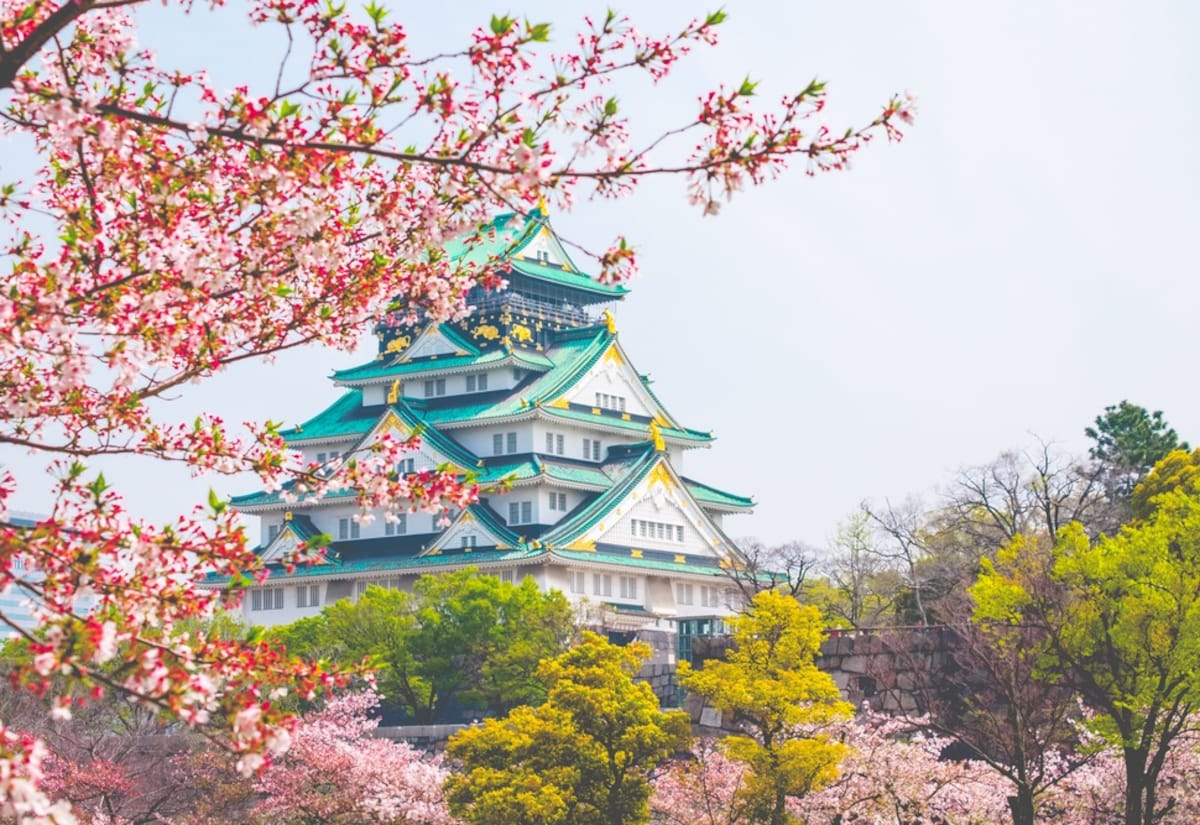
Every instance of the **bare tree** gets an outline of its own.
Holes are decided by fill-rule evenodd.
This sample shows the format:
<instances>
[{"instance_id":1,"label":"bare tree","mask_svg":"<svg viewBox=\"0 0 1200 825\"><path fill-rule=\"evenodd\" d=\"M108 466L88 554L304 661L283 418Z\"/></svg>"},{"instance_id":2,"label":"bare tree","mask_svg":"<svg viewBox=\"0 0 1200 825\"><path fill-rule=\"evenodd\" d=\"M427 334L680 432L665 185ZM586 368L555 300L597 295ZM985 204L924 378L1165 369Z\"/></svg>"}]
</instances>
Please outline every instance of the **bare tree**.
<instances>
[{"instance_id":1,"label":"bare tree","mask_svg":"<svg viewBox=\"0 0 1200 825\"><path fill-rule=\"evenodd\" d=\"M871 552L881 559L895 566L902 576L905 588L911 599L912 618L918 624L930 624L930 614L928 602L934 591L937 578L930 543L931 533L927 514L919 500L910 497L897 507L886 499L882 508L874 508L863 502L862 512L876 531L879 540L871 543Z\"/></svg>"},{"instance_id":2,"label":"bare tree","mask_svg":"<svg viewBox=\"0 0 1200 825\"><path fill-rule=\"evenodd\" d=\"M884 616L893 610L902 585L901 576L893 563L881 556L875 546L875 536L869 515L861 511L850 515L848 519L840 524L827 557L821 566L833 591L833 597L824 606L829 616L843 619L854 628L884 625Z\"/></svg>"},{"instance_id":3,"label":"bare tree","mask_svg":"<svg viewBox=\"0 0 1200 825\"><path fill-rule=\"evenodd\" d=\"M1046 534L1052 541L1064 525L1078 520L1093 535L1115 529L1099 467L1087 465L1054 449L1054 445L1035 436L1035 445L1024 451L1007 451L990 463L960 470L955 480L944 492L944 518L965 535L974 538L984 552L995 549L1019 535Z\"/></svg>"},{"instance_id":4,"label":"bare tree","mask_svg":"<svg viewBox=\"0 0 1200 825\"><path fill-rule=\"evenodd\" d=\"M738 544L742 556L737 562L724 567L726 574L739 590L744 603L749 603L757 593L766 590L778 590L794 598L799 598L809 576L817 566L818 555L812 548L798 541L792 541L780 545L768 546L756 539L741 539Z\"/></svg>"}]
</instances>

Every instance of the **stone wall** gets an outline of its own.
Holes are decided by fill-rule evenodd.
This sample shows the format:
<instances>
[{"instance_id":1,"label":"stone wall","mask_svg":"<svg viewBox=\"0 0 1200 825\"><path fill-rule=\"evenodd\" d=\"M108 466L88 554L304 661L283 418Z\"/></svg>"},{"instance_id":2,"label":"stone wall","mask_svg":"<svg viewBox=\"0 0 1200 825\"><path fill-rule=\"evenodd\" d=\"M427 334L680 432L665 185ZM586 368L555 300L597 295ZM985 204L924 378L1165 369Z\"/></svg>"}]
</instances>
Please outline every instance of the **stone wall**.
<instances>
[{"instance_id":1,"label":"stone wall","mask_svg":"<svg viewBox=\"0 0 1200 825\"><path fill-rule=\"evenodd\" d=\"M915 669L920 668L927 674L936 672L945 665L953 638L951 631L943 627L886 629L886 631L832 631L823 644L815 664L830 675L846 700L860 708L868 704L874 709L892 712L920 712L922 704L917 686L926 680L918 677ZM699 666L705 659L724 658L732 642L731 637L707 637L693 640L693 664ZM697 725L730 729L729 723L697 697L688 696L683 705Z\"/></svg>"}]
</instances>

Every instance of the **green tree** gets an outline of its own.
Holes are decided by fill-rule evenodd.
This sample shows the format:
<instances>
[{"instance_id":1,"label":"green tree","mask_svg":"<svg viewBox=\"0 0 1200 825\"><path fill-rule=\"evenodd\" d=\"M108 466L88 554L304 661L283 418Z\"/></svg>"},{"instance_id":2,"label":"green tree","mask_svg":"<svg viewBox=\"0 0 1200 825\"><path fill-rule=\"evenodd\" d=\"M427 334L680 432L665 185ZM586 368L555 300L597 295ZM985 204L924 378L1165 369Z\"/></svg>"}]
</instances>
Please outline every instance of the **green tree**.
<instances>
[{"instance_id":1,"label":"green tree","mask_svg":"<svg viewBox=\"0 0 1200 825\"><path fill-rule=\"evenodd\" d=\"M650 687L633 679L651 651L642 643L619 648L593 633L585 633L581 645L540 665L536 674L548 693L546 702L538 707L517 707L506 718L486 720L482 725L459 732L448 742L447 753L462 764L462 770L449 778L446 788L451 811L474 825L631 825L648 821L649 773L675 751L685 748L690 738L689 719L681 712L662 712Z\"/></svg>"},{"instance_id":2,"label":"green tree","mask_svg":"<svg viewBox=\"0 0 1200 825\"><path fill-rule=\"evenodd\" d=\"M1189 452L1184 449L1179 449L1170 453L1158 462L1153 469L1134 490L1130 503L1133 518L1144 519L1149 517L1156 507L1160 496L1172 490L1181 490L1190 495L1200 495L1200 450Z\"/></svg>"},{"instance_id":3,"label":"green tree","mask_svg":"<svg viewBox=\"0 0 1200 825\"><path fill-rule=\"evenodd\" d=\"M731 619L735 645L724 661L708 661L701 670L693 670L685 663L680 664L680 684L738 722L746 734L727 737L722 744L727 756L746 764L749 770L737 798L750 822L779 825L792 821L787 811L787 800L820 788L837 776L837 766L847 749L820 732L821 727L852 714L853 707L841 700L834 681L814 664L824 634L818 608L803 605L780 593L765 590L753 598L748 614Z\"/></svg>"},{"instance_id":4,"label":"green tree","mask_svg":"<svg viewBox=\"0 0 1200 825\"><path fill-rule=\"evenodd\" d=\"M1063 528L1049 553L1038 542L1014 541L992 561L986 560L973 590L978 620L1042 628L1047 636L1039 648L1038 678L1068 681L1097 712L1094 728L1123 753L1126 780L1125 825L1149 825L1161 811L1157 795L1159 778L1173 743L1189 728L1189 718L1200 706L1200 596L1200 498L1175 489L1157 497L1157 507L1147 520L1126 525L1117 535L1090 541L1079 524Z\"/></svg>"},{"instance_id":5,"label":"green tree","mask_svg":"<svg viewBox=\"0 0 1200 825\"><path fill-rule=\"evenodd\" d=\"M542 701L545 688L534 675L539 662L565 650L575 635L572 609L559 592L542 593L529 578L516 585L469 570L417 579L412 592L371 587L355 602L343 600L326 607L318 617L303 619L278 631L278 637L294 652L352 664L366 660L376 669L379 689L387 704L399 705L419 723L435 722L453 701L500 715L518 704Z\"/></svg>"},{"instance_id":6,"label":"green tree","mask_svg":"<svg viewBox=\"0 0 1200 825\"><path fill-rule=\"evenodd\" d=\"M1111 497L1126 501L1137 485L1157 462L1176 449L1189 450L1188 443L1180 441L1175 430L1167 425L1161 411L1148 412L1145 408L1122 400L1119 404L1106 407L1103 414L1095 418L1095 427L1085 428L1085 434L1096 443L1089 450L1090 457L1101 464L1105 471L1107 488Z\"/></svg>"}]
</instances>

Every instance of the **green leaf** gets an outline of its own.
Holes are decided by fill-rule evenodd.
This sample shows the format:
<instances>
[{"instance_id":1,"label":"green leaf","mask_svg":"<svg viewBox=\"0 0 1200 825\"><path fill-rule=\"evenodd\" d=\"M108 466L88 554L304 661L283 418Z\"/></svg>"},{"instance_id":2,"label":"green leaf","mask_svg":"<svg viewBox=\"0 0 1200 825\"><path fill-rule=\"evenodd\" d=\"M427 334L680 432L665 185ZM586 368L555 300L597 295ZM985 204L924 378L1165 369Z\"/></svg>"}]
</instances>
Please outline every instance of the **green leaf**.
<instances>
[{"instance_id":1,"label":"green leaf","mask_svg":"<svg viewBox=\"0 0 1200 825\"><path fill-rule=\"evenodd\" d=\"M365 8L368 15L377 26L381 25L387 14L387 10L381 6L377 5L375 0L372 0Z\"/></svg>"},{"instance_id":2,"label":"green leaf","mask_svg":"<svg viewBox=\"0 0 1200 825\"><path fill-rule=\"evenodd\" d=\"M540 23L531 25L527 23L529 41L538 42L546 42L549 40L550 28L550 23Z\"/></svg>"},{"instance_id":3,"label":"green leaf","mask_svg":"<svg viewBox=\"0 0 1200 825\"><path fill-rule=\"evenodd\" d=\"M712 26L719 25L727 19L727 15L723 8L710 13L706 18L706 25Z\"/></svg>"},{"instance_id":4,"label":"green leaf","mask_svg":"<svg viewBox=\"0 0 1200 825\"><path fill-rule=\"evenodd\" d=\"M220 498L211 487L208 492L208 504L214 515L219 515L227 508L228 503Z\"/></svg>"},{"instance_id":5,"label":"green leaf","mask_svg":"<svg viewBox=\"0 0 1200 825\"><path fill-rule=\"evenodd\" d=\"M738 96L748 97L753 96L758 83L750 80L748 75L743 81L738 91Z\"/></svg>"},{"instance_id":6,"label":"green leaf","mask_svg":"<svg viewBox=\"0 0 1200 825\"><path fill-rule=\"evenodd\" d=\"M605 117L612 117L616 115L618 110L617 98L610 97L605 101L604 108L604 113Z\"/></svg>"},{"instance_id":7,"label":"green leaf","mask_svg":"<svg viewBox=\"0 0 1200 825\"><path fill-rule=\"evenodd\" d=\"M507 16L499 16L493 15L490 22L490 26L492 33L498 36L505 34L510 30L514 22L513 19Z\"/></svg>"}]
</instances>

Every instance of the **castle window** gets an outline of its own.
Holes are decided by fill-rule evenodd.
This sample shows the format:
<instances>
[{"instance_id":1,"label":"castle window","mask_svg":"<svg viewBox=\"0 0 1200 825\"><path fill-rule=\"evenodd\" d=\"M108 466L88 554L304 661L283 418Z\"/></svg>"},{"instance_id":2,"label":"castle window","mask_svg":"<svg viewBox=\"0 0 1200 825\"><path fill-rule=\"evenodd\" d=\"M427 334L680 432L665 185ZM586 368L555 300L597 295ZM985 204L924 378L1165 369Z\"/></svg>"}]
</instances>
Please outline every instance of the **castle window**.
<instances>
[{"instance_id":1,"label":"castle window","mask_svg":"<svg viewBox=\"0 0 1200 825\"><path fill-rule=\"evenodd\" d=\"M583 457L588 460L601 461L601 442L598 440L594 440L587 438L583 438Z\"/></svg>"},{"instance_id":2,"label":"castle window","mask_svg":"<svg viewBox=\"0 0 1200 825\"><path fill-rule=\"evenodd\" d=\"M467 392L481 392L487 390L488 386L488 377L486 373L470 374L466 376L466 388Z\"/></svg>"},{"instance_id":3,"label":"castle window","mask_svg":"<svg viewBox=\"0 0 1200 825\"><path fill-rule=\"evenodd\" d=\"M570 592L576 594L582 594L586 593L586 573L582 571L569 571L569 584Z\"/></svg>"},{"instance_id":4,"label":"castle window","mask_svg":"<svg viewBox=\"0 0 1200 825\"><path fill-rule=\"evenodd\" d=\"M506 583L513 584L515 579L515 571L511 570L502 570L499 577L502 583Z\"/></svg>"},{"instance_id":5,"label":"castle window","mask_svg":"<svg viewBox=\"0 0 1200 825\"><path fill-rule=\"evenodd\" d=\"M563 434L546 433L546 453L551 454L564 455L565 441Z\"/></svg>"},{"instance_id":6,"label":"castle window","mask_svg":"<svg viewBox=\"0 0 1200 825\"><path fill-rule=\"evenodd\" d=\"M399 460L396 465L396 471L398 476L404 476L415 472L415 459L411 458Z\"/></svg>"},{"instance_id":7,"label":"castle window","mask_svg":"<svg viewBox=\"0 0 1200 825\"><path fill-rule=\"evenodd\" d=\"M675 585L675 592L676 602L681 605L690 605L694 604L694 589L693 584L677 582Z\"/></svg>"},{"instance_id":8,"label":"castle window","mask_svg":"<svg viewBox=\"0 0 1200 825\"><path fill-rule=\"evenodd\" d=\"M508 524L527 524L532 522L532 503L529 501L521 502L510 502L508 508Z\"/></svg>"},{"instance_id":9,"label":"castle window","mask_svg":"<svg viewBox=\"0 0 1200 825\"><path fill-rule=\"evenodd\" d=\"M631 536L652 539L660 541L668 541L682 543L684 539L684 526L660 522L635 519L631 519Z\"/></svg>"},{"instance_id":10,"label":"castle window","mask_svg":"<svg viewBox=\"0 0 1200 825\"><path fill-rule=\"evenodd\" d=\"M269 525L267 531L267 543L269 543L275 539L278 535L281 529L279 525Z\"/></svg>"},{"instance_id":11,"label":"castle window","mask_svg":"<svg viewBox=\"0 0 1200 825\"><path fill-rule=\"evenodd\" d=\"M605 597L612 597L612 576L608 574L601 574L597 573L593 575L593 595Z\"/></svg>"},{"instance_id":12,"label":"castle window","mask_svg":"<svg viewBox=\"0 0 1200 825\"><path fill-rule=\"evenodd\" d=\"M251 593L251 611L280 610L284 608L284 587L254 589Z\"/></svg>"},{"instance_id":13,"label":"castle window","mask_svg":"<svg viewBox=\"0 0 1200 825\"><path fill-rule=\"evenodd\" d=\"M721 600L721 591L718 587L703 585L700 587L701 599L701 605L704 607L719 607Z\"/></svg>"},{"instance_id":14,"label":"castle window","mask_svg":"<svg viewBox=\"0 0 1200 825\"><path fill-rule=\"evenodd\" d=\"M357 539L361 536L361 528L359 523L351 518L341 518L338 522L338 537L340 540Z\"/></svg>"},{"instance_id":15,"label":"castle window","mask_svg":"<svg viewBox=\"0 0 1200 825\"><path fill-rule=\"evenodd\" d=\"M446 383L445 379L429 379L424 382L425 397L445 396L446 391Z\"/></svg>"},{"instance_id":16,"label":"castle window","mask_svg":"<svg viewBox=\"0 0 1200 825\"><path fill-rule=\"evenodd\" d=\"M407 513L394 514L395 522L385 517L384 531L386 536L405 535L407 531Z\"/></svg>"},{"instance_id":17,"label":"castle window","mask_svg":"<svg viewBox=\"0 0 1200 825\"><path fill-rule=\"evenodd\" d=\"M618 576L619 594L622 599L638 599L638 579L635 577Z\"/></svg>"},{"instance_id":18,"label":"castle window","mask_svg":"<svg viewBox=\"0 0 1200 825\"><path fill-rule=\"evenodd\" d=\"M493 435L493 455L513 454L517 452L517 432L510 432L508 433L498 433Z\"/></svg>"},{"instance_id":19,"label":"castle window","mask_svg":"<svg viewBox=\"0 0 1200 825\"><path fill-rule=\"evenodd\" d=\"M626 408L626 397L597 392L595 395L595 406L602 409L625 412Z\"/></svg>"},{"instance_id":20,"label":"castle window","mask_svg":"<svg viewBox=\"0 0 1200 825\"><path fill-rule=\"evenodd\" d=\"M549 508L552 511L566 511L566 497L564 493L549 492L548 494Z\"/></svg>"},{"instance_id":21,"label":"castle window","mask_svg":"<svg viewBox=\"0 0 1200 825\"><path fill-rule=\"evenodd\" d=\"M312 607L316 607L320 605L320 585L314 585L306 586L302 585L296 588L296 606L299 608Z\"/></svg>"}]
</instances>

